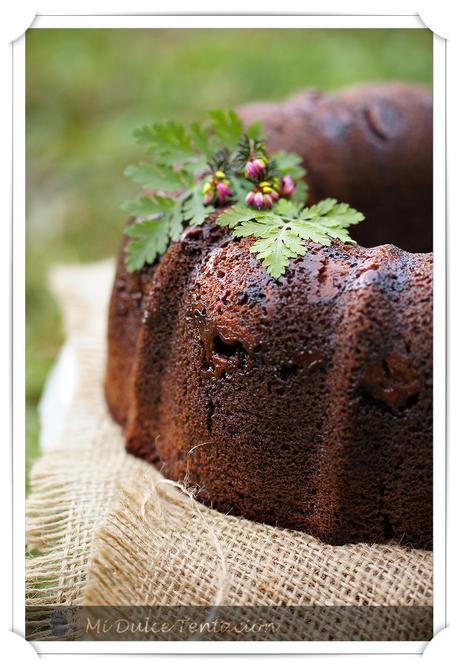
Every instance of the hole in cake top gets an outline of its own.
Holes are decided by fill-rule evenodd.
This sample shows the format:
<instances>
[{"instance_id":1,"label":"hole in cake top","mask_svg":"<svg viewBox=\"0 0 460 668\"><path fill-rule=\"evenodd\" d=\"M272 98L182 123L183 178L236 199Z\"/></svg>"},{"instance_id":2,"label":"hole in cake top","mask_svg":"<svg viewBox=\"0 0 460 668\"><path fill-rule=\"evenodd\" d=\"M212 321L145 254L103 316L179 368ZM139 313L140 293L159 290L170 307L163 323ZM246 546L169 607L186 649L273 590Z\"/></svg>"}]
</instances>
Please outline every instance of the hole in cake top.
<instances>
[{"instance_id":1,"label":"hole in cake top","mask_svg":"<svg viewBox=\"0 0 460 668\"><path fill-rule=\"evenodd\" d=\"M240 342L230 343L223 340L220 336L215 336L213 343L213 347L214 353L224 357L231 357L235 356L239 352L243 352L244 350L242 345Z\"/></svg>"}]
</instances>

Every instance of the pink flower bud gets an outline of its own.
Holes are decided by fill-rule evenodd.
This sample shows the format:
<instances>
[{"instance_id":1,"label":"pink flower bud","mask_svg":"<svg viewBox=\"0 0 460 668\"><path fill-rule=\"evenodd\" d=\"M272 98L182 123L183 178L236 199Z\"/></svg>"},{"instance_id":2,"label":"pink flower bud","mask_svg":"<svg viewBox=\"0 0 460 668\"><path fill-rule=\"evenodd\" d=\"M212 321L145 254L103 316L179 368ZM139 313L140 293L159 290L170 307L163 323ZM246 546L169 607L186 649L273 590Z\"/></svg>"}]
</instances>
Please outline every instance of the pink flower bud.
<instances>
[{"instance_id":1,"label":"pink flower bud","mask_svg":"<svg viewBox=\"0 0 460 668\"><path fill-rule=\"evenodd\" d=\"M262 177L265 173L266 166L262 159L257 158L253 159L247 161L246 166L245 177L251 179L256 180Z\"/></svg>"},{"instance_id":2,"label":"pink flower bud","mask_svg":"<svg viewBox=\"0 0 460 668\"><path fill-rule=\"evenodd\" d=\"M255 166L252 161L247 161L246 165L245 174L246 178L251 179L256 179L257 177L257 170Z\"/></svg>"},{"instance_id":3,"label":"pink flower bud","mask_svg":"<svg viewBox=\"0 0 460 668\"><path fill-rule=\"evenodd\" d=\"M259 210L263 207L264 201L264 200L263 196L261 192L256 192L254 198L254 202L256 206Z\"/></svg>"},{"instance_id":4,"label":"pink flower bud","mask_svg":"<svg viewBox=\"0 0 460 668\"><path fill-rule=\"evenodd\" d=\"M271 198L273 202L277 202L279 199L279 195L277 191L273 190L273 192L271 194Z\"/></svg>"},{"instance_id":5,"label":"pink flower bud","mask_svg":"<svg viewBox=\"0 0 460 668\"><path fill-rule=\"evenodd\" d=\"M295 192L296 186L294 181L291 176L287 175L282 177L280 186L279 193L282 197L290 197Z\"/></svg>"},{"instance_id":6,"label":"pink flower bud","mask_svg":"<svg viewBox=\"0 0 460 668\"><path fill-rule=\"evenodd\" d=\"M204 206L207 206L211 204L213 199L212 193L210 192L209 192L204 196L203 201Z\"/></svg>"},{"instance_id":7,"label":"pink flower bud","mask_svg":"<svg viewBox=\"0 0 460 668\"><path fill-rule=\"evenodd\" d=\"M251 191L247 194L246 198L246 202L248 205L249 206L254 206L255 202L255 193L252 191Z\"/></svg>"},{"instance_id":8,"label":"pink flower bud","mask_svg":"<svg viewBox=\"0 0 460 668\"><path fill-rule=\"evenodd\" d=\"M271 194L266 194L263 197L264 208L271 209L272 207L272 199L270 195Z\"/></svg>"},{"instance_id":9,"label":"pink flower bud","mask_svg":"<svg viewBox=\"0 0 460 668\"><path fill-rule=\"evenodd\" d=\"M226 199L232 195L230 188L224 183L220 182L216 184L216 191L218 202L221 204L225 203Z\"/></svg>"}]
</instances>

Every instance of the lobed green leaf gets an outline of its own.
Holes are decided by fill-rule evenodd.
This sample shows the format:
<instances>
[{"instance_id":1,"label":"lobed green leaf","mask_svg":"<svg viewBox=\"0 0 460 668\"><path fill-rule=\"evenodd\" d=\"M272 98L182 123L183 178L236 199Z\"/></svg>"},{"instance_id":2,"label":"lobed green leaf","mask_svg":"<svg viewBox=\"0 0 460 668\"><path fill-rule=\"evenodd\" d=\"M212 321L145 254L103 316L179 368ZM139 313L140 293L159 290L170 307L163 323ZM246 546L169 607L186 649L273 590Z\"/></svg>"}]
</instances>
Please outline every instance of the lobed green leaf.
<instances>
[{"instance_id":1,"label":"lobed green leaf","mask_svg":"<svg viewBox=\"0 0 460 668\"><path fill-rule=\"evenodd\" d=\"M251 220L257 216L257 212L242 204L238 204L222 213L216 220L217 224L223 227L228 227L232 229L242 222Z\"/></svg>"},{"instance_id":2,"label":"lobed green leaf","mask_svg":"<svg viewBox=\"0 0 460 668\"><path fill-rule=\"evenodd\" d=\"M280 150L272 154L271 158L276 165L277 171L283 176L289 174L295 180L300 180L305 176L306 172L302 165L302 159L298 154Z\"/></svg>"},{"instance_id":3,"label":"lobed green leaf","mask_svg":"<svg viewBox=\"0 0 460 668\"><path fill-rule=\"evenodd\" d=\"M310 207L305 207L307 187L303 179L305 173L300 156L284 151L274 153L267 167L268 178L290 174L297 182L297 189L290 201L282 197L272 210L257 211L246 206L245 198L254 185L244 177L244 165L251 153L265 155L260 123L252 124L244 135L241 121L234 111L215 110L210 112L208 124L192 123L188 129L174 121L146 126L135 132L138 142L144 145L153 158L151 163L128 167L125 173L144 189L176 194L173 198L157 194L150 196L144 195L123 203L122 209L138 219L126 232L131 239L126 248L126 264L129 271L134 271L153 261L166 250L169 244L181 234L184 224L201 225L215 208L203 204L202 186L205 175L220 170L226 172L235 205L222 213L216 220L217 224L230 228L235 237L254 237L255 241L250 248L275 280L283 274L292 258L302 256L307 252L306 241L328 246L334 238L348 244L352 242L347 228L365 219L360 212L330 197Z\"/></svg>"},{"instance_id":4,"label":"lobed green leaf","mask_svg":"<svg viewBox=\"0 0 460 668\"><path fill-rule=\"evenodd\" d=\"M134 135L138 142L145 145L148 151L164 155L169 163L179 162L190 158L195 155L195 149L187 132L184 126L174 121L169 121L164 123L158 122L150 126L146 126L135 131Z\"/></svg>"},{"instance_id":5,"label":"lobed green leaf","mask_svg":"<svg viewBox=\"0 0 460 668\"><path fill-rule=\"evenodd\" d=\"M122 203L121 208L122 210L132 216L139 217L146 217L163 213L166 210L171 209L174 205L174 200L156 195L152 197L142 196L134 200L127 200Z\"/></svg>"},{"instance_id":6,"label":"lobed green leaf","mask_svg":"<svg viewBox=\"0 0 460 668\"><path fill-rule=\"evenodd\" d=\"M203 223L213 210L213 207L203 205L202 184L198 183L192 190L188 197L184 199L183 210L183 214L184 220L188 222L189 225L198 226Z\"/></svg>"},{"instance_id":7,"label":"lobed green leaf","mask_svg":"<svg viewBox=\"0 0 460 668\"><path fill-rule=\"evenodd\" d=\"M270 276L276 279L282 275L293 257L303 256L306 252L305 240L327 246L331 244L332 239L338 239L345 243L353 243L348 233L348 227L364 218L360 213L345 204L339 204L333 199L324 200L309 208L303 208L298 203L282 198L271 211L257 211L241 205L233 207L219 217L218 222L231 228L235 237L246 237L253 236L257 239L250 249L262 261Z\"/></svg>"},{"instance_id":8,"label":"lobed green leaf","mask_svg":"<svg viewBox=\"0 0 460 668\"><path fill-rule=\"evenodd\" d=\"M157 163L152 164L140 163L139 165L129 166L124 173L136 183L140 185L144 188L159 190L167 192L173 192L190 186L192 182L192 176L184 171L179 171L170 166Z\"/></svg>"},{"instance_id":9,"label":"lobed green leaf","mask_svg":"<svg viewBox=\"0 0 460 668\"><path fill-rule=\"evenodd\" d=\"M141 269L146 263L150 264L165 252L171 242L179 238L183 228L182 201L164 199L165 206L163 212L157 214L156 218L137 222L127 228L125 232L132 239L125 248L125 263L127 270L131 272Z\"/></svg>"},{"instance_id":10,"label":"lobed green leaf","mask_svg":"<svg viewBox=\"0 0 460 668\"><path fill-rule=\"evenodd\" d=\"M209 114L212 130L220 139L225 147L231 151L235 149L238 143L243 130L241 119L238 116L233 110L226 112L220 109L210 111Z\"/></svg>"}]
</instances>

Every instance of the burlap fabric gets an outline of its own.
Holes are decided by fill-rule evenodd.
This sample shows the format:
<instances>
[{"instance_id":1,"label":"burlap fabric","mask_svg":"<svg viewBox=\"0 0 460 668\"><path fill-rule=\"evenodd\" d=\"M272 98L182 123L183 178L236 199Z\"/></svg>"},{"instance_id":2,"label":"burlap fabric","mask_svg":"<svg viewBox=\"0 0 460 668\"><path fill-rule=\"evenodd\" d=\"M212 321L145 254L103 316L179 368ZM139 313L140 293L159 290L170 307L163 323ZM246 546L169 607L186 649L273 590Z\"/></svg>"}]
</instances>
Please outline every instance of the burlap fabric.
<instances>
[{"instance_id":1,"label":"burlap fabric","mask_svg":"<svg viewBox=\"0 0 460 668\"><path fill-rule=\"evenodd\" d=\"M426 551L365 544L331 547L299 532L280 529L221 514L194 501L192 492L165 479L150 465L125 453L122 432L107 413L102 388L105 358L105 331L108 299L113 275L113 263L106 262L80 267L61 267L52 272L51 285L62 307L66 331L77 360L78 376L76 390L58 439L32 468L31 491L27 506L27 542L31 555L27 563L27 594L29 605L164 606L382 606L404 606L409 613L412 606L432 606L432 553ZM406 622L399 620L394 639L410 639L427 629L414 629L414 622L408 614ZM373 639L363 622L349 625L343 639ZM45 620L38 617L33 638L53 638ZM382 616L379 623L391 631L395 618Z\"/></svg>"}]
</instances>

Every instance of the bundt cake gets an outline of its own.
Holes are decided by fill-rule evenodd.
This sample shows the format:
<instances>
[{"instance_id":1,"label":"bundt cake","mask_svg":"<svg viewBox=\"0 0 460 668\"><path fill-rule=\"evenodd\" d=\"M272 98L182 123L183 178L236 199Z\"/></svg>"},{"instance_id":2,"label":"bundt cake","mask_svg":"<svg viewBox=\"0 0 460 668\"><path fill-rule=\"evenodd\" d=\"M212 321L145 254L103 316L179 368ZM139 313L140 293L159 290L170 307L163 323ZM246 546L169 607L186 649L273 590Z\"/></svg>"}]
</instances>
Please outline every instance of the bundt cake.
<instances>
[{"instance_id":1,"label":"bundt cake","mask_svg":"<svg viewBox=\"0 0 460 668\"><path fill-rule=\"evenodd\" d=\"M326 195L341 197L366 212L361 240L385 242L372 248L335 241L328 248L308 241L306 254L292 261L283 276L274 281L250 250L251 238L236 239L216 223L216 212L200 227L189 227L158 261L129 274L120 251L109 315L106 395L111 414L123 427L129 451L154 463L168 477L193 487L198 499L221 511L306 532L331 544L393 541L428 549L432 543L432 255L429 251L431 236L431 97L425 89L401 84L353 89L333 96L307 92L285 103L253 105L240 110L246 123L261 117L271 147L297 150L305 160L312 199Z\"/></svg>"}]
</instances>

